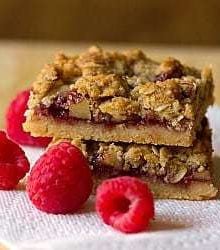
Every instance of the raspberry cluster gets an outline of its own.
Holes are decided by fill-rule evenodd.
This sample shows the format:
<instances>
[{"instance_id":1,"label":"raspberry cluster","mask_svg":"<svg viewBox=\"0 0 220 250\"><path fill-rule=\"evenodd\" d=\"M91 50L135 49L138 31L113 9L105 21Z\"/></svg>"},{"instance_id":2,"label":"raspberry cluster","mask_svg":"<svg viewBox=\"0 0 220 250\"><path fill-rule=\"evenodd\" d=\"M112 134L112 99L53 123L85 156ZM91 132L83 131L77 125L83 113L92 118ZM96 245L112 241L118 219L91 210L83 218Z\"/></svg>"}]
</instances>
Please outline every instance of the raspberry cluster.
<instances>
[{"instance_id":1,"label":"raspberry cluster","mask_svg":"<svg viewBox=\"0 0 220 250\"><path fill-rule=\"evenodd\" d=\"M60 214L72 213L79 209L88 198L92 190L92 176L87 161L79 149L67 142L61 142L60 144L52 146L46 153L41 156L32 169L27 184L27 191L30 199L35 206L39 209L49 213Z\"/></svg>"}]
</instances>

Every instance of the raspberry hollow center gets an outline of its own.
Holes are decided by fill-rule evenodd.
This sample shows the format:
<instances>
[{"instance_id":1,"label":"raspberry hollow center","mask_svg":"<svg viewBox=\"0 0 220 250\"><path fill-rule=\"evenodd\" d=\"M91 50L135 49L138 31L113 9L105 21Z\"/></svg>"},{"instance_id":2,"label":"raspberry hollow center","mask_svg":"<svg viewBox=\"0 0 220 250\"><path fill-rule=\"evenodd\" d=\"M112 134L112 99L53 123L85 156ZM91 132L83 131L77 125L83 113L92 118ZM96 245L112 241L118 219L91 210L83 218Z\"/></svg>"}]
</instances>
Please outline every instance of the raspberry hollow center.
<instances>
[{"instance_id":1,"label":"raspberry hollow center","mask_svg":"<svg viewBox=\"0 0 220 250\"><path fill-rule=\"evenodd\" d=\"M114 199L113 202L113 203L115 207L115 211L116 211L120 213L125 213L129 211L129 208L131 204L130 200L129 200L125 197L118 197Z\"/></svg>"}]
</instances>

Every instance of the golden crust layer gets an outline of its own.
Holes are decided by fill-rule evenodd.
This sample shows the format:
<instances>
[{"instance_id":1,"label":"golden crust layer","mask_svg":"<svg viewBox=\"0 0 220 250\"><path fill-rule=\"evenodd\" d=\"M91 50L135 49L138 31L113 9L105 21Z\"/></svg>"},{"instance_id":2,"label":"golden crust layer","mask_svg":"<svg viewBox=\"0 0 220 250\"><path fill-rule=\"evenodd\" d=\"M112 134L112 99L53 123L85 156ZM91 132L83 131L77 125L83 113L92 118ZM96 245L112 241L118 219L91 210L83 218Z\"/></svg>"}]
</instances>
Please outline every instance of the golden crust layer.
<instances>
[{"instance_id":1,"label":"golden crust layer","mask_svg":"<svg viewBox=\"0 0 220 250\"><path fill-rule=\"evenodd\" d=\"M158 126L145 126L141 125L137 126L127 126L122 124L118 124L109 127L103 124L95 124L87 123L83 121L79 120L73 123L69 123L64 121L58 121L50 117L40 117L33 114L23 126L25 131L29 131L34 136L54 137L61 138L80 138L86 140L91 140L107 142L116 141L141 143L142 144L151 144L160 145L160 144L177 146L181 145L186 147L191 146L195 138L194 131L186 131L180 132L171 130Z\"/></svg>"},{"instance_id":2,"label":"golden crust layer","mask_svg":"<svg viewBox=\"0 0 220 250\"><path fill-rule=\"evenodd\" d=\"M150 178L142 177L140 178L147 183L152 191L155 198L160 199L167 199L188 200L207 200L216 198L218 194L218 189L213 185L212 181L192 181L189 185L175 184L170 184L157 180L158 181L154 181ZM93 190L94 194L97 186L104 180L108 178L108 176L103 177L99 176L93 176L94 182L94 192Z\"/></svg>"}]
</instances>

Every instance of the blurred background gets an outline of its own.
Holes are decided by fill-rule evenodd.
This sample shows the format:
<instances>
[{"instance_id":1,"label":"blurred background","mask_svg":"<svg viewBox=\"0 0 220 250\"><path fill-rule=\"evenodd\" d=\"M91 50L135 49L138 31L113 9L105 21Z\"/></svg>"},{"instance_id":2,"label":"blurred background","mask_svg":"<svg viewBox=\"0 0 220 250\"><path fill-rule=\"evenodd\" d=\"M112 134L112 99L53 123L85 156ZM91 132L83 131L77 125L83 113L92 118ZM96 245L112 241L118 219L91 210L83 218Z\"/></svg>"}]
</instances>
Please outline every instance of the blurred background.
<instances>
[{"instance_id":1,"label":"blurred background","mask_svg":"<svg viewBox=\"0 0 220 250\"><path fill-rule=\"evenodd\" d=\"M92 0L0 0L0 37L4 39L26 39L74 41L91 41L134 42L163 44L218 45L220 41L219 23L220 19L220 0L165 0L110 0L108 1Z\"/></svg>"},{"instance_id":2,"label":"blurred background","mask_svg":"<svg viewBox=\"0 0 220 250\"><path fill-rule=\"evenodd\" d=\"M220 0L187 0L183 1L171 0L111 0L107 1L93 0L0 0L0 95L0 128L4 123L4 114L7 104L17 91L27 87L35 78L43 64L51 60L53 54L60 50L69 53L79 52L89 46L97 43L109 49L116 48L122 49L130 47L139 47L145 50L148 55L158 59L169 55L177 57L185 62L200 67L206 64L213 64L215 78L219 79L220 75L218 71L220 67ZM220 89L216 83L216 97ZM220 97L216 101L220 103Z\"/></svg>"}]
</instances>

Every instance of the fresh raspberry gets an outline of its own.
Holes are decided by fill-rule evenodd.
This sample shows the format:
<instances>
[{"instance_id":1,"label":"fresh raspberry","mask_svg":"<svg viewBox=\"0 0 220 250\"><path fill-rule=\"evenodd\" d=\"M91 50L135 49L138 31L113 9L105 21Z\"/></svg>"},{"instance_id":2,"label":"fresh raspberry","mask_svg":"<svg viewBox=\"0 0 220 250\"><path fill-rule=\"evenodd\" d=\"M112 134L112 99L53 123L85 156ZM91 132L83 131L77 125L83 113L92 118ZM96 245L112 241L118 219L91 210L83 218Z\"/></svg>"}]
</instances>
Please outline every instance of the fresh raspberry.
<instances>
[{"instance_id":1,"label":"fresh raspberry","mask_svg":"<svg viewBox=\"0 0 220 250\"><path fill-rule=\"evenodd\" d=\"M16 144L8 139L6 136L5 132L1 131L0 132L0 189L5 190L9 190L15 188L18 183L20 179L22 179L29 170L30 166L28 160L25 155L24 151Z\"/></svg>"},{"instance_id":2,"label":"fresh raspberry","mask_svg":"<svg viewBox=\"0 0 220 250\"><path fill-rule=\"evenodd\" d=\"M133 233L137 232L142 231L147 228L149 222L154 216L154 204L153 197L146 183L134 177L123 176L111 179L105 181L98 187L96 197L96 210L106 224L110 225L116 229L126 233Z\"/></svg>"},{"instance_id":3,"label":"fresh raspberry","mask_svg":"<svg viewBox=\"0 0 220 250\"><path fill-rule=\"evenodd\" d=\"M48 149L36 163L32 170L28 179L27 188L29 197L33 204L39 209L48 213L61 214L72 213L79 209L88 198L92 190L92 176L87 161L79 149L67 142L62 142L59 144L55 145Z\"/></svg>"},{"instance_id":4,"label":"fresh raspberry","mask_svg":"<svg viewBox=\"0 0 220 250\"><path fill-rule=\"evenodd\" d=\"M50 142L51 141L49 138L39 137L33 137L28 133L24 132L22 125L25 121L26 118L25 118L24 114L27 109L27 103L29 99L30 94L30 90L26 90L21 92L20 92L10 104L7 111L6 116L6 127L7 133L10 138L16 142L20 144L34 146L39 147L43 147L47 146Z\"/></svg>"}]
</instances>

